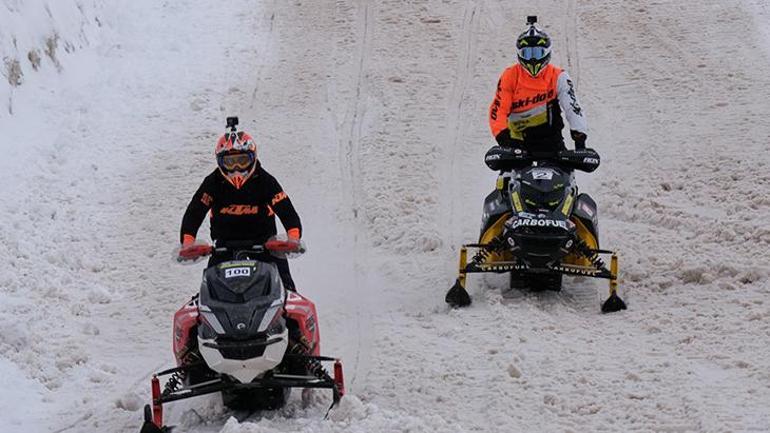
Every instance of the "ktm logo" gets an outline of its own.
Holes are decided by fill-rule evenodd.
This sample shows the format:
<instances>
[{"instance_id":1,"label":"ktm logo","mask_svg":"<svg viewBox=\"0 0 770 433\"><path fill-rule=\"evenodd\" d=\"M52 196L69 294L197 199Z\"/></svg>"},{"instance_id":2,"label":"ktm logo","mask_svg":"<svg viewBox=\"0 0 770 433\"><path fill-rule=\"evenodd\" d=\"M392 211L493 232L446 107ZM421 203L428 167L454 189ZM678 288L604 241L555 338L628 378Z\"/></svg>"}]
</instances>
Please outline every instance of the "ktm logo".
<instances>
[{"instance_id":1,"label":"ktm logo","mask_svg":"<svg viewBox=\"0 0 770 433\"><path fill-rule=\"evenodd\" d=\"M203 193L202 198L201 196L201 201L205 206L210 207L213 201L213 198L207 193Z\"/></svg>"},{"instance_id":2,"label":"ktm logo","mask_svg":"<svg viewBox=\"0 0 770 433\"><path fill-rule=\"evenodd\" d=\"M545 101L548 99L552 99L554 94L554 90L552 89L547 92L541 93L532 97L528 97L525 99L520 99L512 103L512 110L523 107L529 105L534 104Z\"/></svg>"},{"instance_id":3,"label":"ktm logo","mask_svg":"<svg viewBox=\"0 0 770 433\"><path fill-rule=\"evenodd\" d=\"M282 191L281 191L274 196L272 200L271 205L275 205L281 201L287 198L288 198L286 193Z\"/></svg>"},{"instance_id":4,"label":"ktm logo","mask_svg":"<svg viewBox=\"0 0 770 433\"><path fill-rule=\"evenodd\" d=\"M259 210L259 206L239 205L234 205L236 204L220 209L220 214L229 215L253 215L257 214Z\"/></svg>"}]
</instances>

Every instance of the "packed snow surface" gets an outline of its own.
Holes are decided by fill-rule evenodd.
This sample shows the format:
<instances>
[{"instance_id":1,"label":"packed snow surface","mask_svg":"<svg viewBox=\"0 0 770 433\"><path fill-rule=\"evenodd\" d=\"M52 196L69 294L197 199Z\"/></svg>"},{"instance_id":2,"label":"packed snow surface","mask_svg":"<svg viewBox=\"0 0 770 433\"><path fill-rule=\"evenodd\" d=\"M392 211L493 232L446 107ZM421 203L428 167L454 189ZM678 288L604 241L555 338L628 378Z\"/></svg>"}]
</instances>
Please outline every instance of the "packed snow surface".
<instances>
[{"instance_id":1,"label":"packed snow surface","mask_svg":"<svg viewBox=\"0 0 770 433\"><path fill-rule=\"evenodd\" d=\"M344 360L349 394L327 420L323 419L330 398L322 392L305 408L295 395L284 410L246 415L227 411L216 395L168 405L167 420L181 432L580 432L585 431L770 432L770 168L767 72L770 68L770 11L763 0L646 1L396 0L131 1L1 0L0 45L5 80L0 83L0 216L0 432L138 432L152 372L172 364L170 323L173 312L195 292L202 268L170 265L182 212L202 178L213 168L212 146L228 115L239 115L244 129L256 136L263 165L280 180L302 217L310 252L292 264L300 290L318 304L324 352ZM597 308L607 289L602 281L566 279L562 293L524 294L512 301L501 297L505 276L471 277L468 284L475 303L466 310L449 310L442 299L455 277L459 244L476 241L483 197L493 187L495 175L483 165L483 154L492 143L485 117L500 72L514 61L513 42L527 15L536 15L555 41L554 63L571 71L590 125L589 144L602 155L602 168L578 181L599 203L602 246L620 251L622 293L630 308L625 312L602 316Z\"/></svg>"}]
</instances>

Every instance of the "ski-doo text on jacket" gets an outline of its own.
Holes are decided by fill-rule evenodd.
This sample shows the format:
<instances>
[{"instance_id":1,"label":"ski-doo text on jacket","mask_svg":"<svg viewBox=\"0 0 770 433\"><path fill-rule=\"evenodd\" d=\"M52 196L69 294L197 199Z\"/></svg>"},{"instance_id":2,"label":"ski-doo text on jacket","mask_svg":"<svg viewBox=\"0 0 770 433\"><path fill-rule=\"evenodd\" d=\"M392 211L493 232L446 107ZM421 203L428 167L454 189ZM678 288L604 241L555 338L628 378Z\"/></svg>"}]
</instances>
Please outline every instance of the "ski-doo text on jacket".
<instances>
[{"instance_id":1,"label":"ski-doo text on jacket","mask_svg":"<svg viewBox=\"0 0 770 433\"><path fill-rule=\"evenodd\" d=\"M299 239L301 228L300 219L290 200L276 179L257 163L256 170L240 189L236 189L217 169L206 177L189 204L183 218L180 237L183 243L186 236L194 238L207 212L211 211L211 238L217 242L233 240L253 240L257 243L263 243L276 234L275 214L279 217L288 234L295 234Z\"/></svg>"},{"instance_id":2,"label":"ski-doo text on jacket","mask_svg":"<svg viewBox=\"0 0 770 433\"><path fill-rule=\"evenodd\" d=\"M566 71L549 64L533 78L519 63L506 69L502 74L498 82L497 91L489 110L489 122L492 133L500 144L525 148L529 150L549 150L564 147L562 133L564 125L561 114L563 110L569 123L573 138L577 135L585 136L587 132L586 121L574 90L574 85Z\"/></svg>"}]
</instances>

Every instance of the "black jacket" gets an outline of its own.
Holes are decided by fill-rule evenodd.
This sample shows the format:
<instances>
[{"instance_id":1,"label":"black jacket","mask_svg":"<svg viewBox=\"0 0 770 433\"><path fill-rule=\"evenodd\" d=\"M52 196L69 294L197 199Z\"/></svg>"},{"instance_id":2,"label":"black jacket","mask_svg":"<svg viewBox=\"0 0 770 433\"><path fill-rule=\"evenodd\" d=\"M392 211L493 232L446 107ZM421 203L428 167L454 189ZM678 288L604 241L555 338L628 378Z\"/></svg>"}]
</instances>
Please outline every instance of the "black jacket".
<instances>
[{"instance_id":1,"label":"black jacket","mask_svg":"<svg viewBox=\"0 0 770 433\"><path fill-rule=\"evenodd\" d=\"M195 237L207 212L211 211L211 238L216 242L232 240L252 240L261 244L277 233L274 215L278 215L286 231L296 228L301 231L301 222L289 198L275 178L262 168L258 161L254 173L241 188L237 189L216 169L206 177L189 204L183 218L180 236L181 242L186 234Z\"/></svg>"}]
</instances>

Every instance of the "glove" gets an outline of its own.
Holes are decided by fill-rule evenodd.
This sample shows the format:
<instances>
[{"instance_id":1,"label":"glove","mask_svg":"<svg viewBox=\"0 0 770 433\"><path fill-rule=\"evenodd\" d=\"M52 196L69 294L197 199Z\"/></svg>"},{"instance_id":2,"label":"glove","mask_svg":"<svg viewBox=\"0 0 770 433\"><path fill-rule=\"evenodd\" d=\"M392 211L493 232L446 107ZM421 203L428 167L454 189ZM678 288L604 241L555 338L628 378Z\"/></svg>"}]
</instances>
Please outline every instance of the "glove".
<instances>
[{"instance_id":1,"label":"glove","mask_svg":"<svg viewBox=\"0 0 770 433\"><path fill-rule=\"evenodd\" d=\"M286 241L289 249L292 251L300 251L302 248L302 244L300 240L301 233L299 228L292 228L287 231L288 240Z\"/></svg>"},{"instance_id":2,"label":"glove","mask_svg":"<svg viewBox=\"0 0 770 433\"><path fill-rule=\"evenodd\" d=\"M571 136L575 144L575 150L581 150L586 148L586 144L587 136L586 134L575 130L571 130Z\"/></svg>"},{"instance_id":3,"label":"glove","mask_svg":"<svg viewBox=\"0 0 770 433\"><path fill-rule=\"evenodd\" d=\"M287 240L282 240L282 236L275 237L267 241L263 246L274 256L283 259L296 256L305 252L305 245L300 239L300 228L292 228L287 231Z\"/></svg>"},{"instance_id":4,"label":"glove","mask_svg":"<svg viewBox=\"0 0 770 433\"><path fill-rule=\"evenodd\" d=\"M183 234L182 246L185 247L189 246L195 243L195 237L191 235L187 234Z\"/></svg>"},{"instance_id":5,"label":"glove","mask_svg":"<svg viewBox=\"0 0 770 433\"><path fill-rule=\"evenodd\" d=\"M183 236L182 245L178 252L177 259L178 262L195 261L206 256L211 254L213 249L210 245L200 243L196 243L194 236L186 234Z\"/></svg>"},{"instance_id":6,"label":"glove","mask_svg":"<svg viewBox=\"0 0 770 433\"><path fill-rule=\"evenodd\" d=\"M515 147L517 143L517 140L513 139L508 128L506 128L495 136L495 139L501 147Z\"/></svg>"},{"instance_id":7,"label":"glove","mask_svg":"<svg viewBox=\"0 0 770 433\"><path fill-rule=\"evenodd\" d=\"M300 239L300 229L298 228L292 228L287 231L287 233L288 239L292 241L299 241Z\"/></svg>"}]
</instances>

